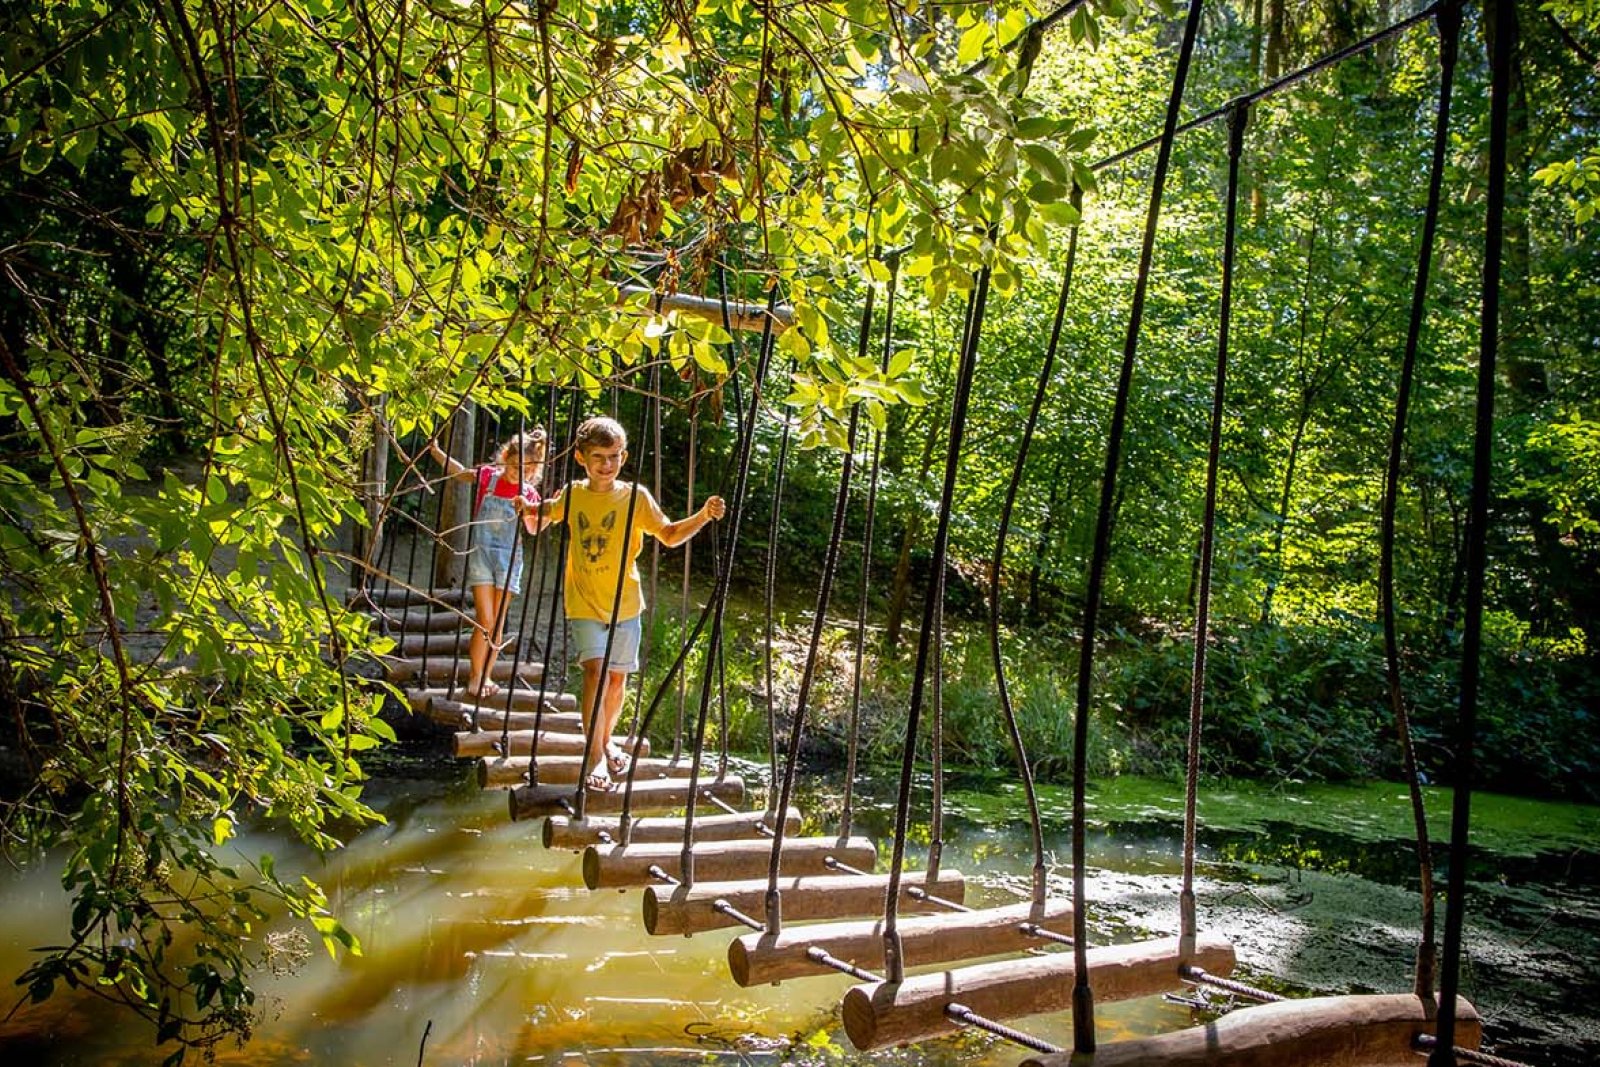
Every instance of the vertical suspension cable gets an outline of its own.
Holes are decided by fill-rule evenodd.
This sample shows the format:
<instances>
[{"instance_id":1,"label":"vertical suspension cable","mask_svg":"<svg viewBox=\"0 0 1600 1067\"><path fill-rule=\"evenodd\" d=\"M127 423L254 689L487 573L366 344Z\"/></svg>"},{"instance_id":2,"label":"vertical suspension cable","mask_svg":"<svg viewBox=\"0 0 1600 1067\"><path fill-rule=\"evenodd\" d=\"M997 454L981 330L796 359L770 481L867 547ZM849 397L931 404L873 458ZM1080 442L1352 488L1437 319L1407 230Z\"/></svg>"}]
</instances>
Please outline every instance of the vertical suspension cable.
<instances>
[{"instance_id":1,"label":"vertical suspension cable","mask_svg":"<svg viewBox=\"0 0 1600 1067\"><path fill-rule=\"evenodd\" d=\"M689 432L685 514L694 513L698 455L699 393L693 393L688 406ZM680 644L688 641L681 632L687 629L691 608L691 566L693 540L685 543L682 566L680 624ZM673 764L683 755L684 728L687 705L688 672L684 672L679 678L677 715L674 733Z\"/></svg>"},{"instance_id":2,"label":"vertical suspension cable","mask_svg":"<svg viewBox=\"0 0 1600 1067\"><path fill-rule=\"evenodd\" d=\"M557 620L564 617L564 577L567 558L570 551L570 523L571 513L570 492L566 492L563 498L562 513L556 559L556 593L546 625L546 650L553 650ZM559 480L570 491L575 435L583 396L575 390L571 396ZM529 774L531 784L538 785L538 743L542 730L550 675L547 655L546 669L541 673L536 702L533 728L534 742ZM555 395L552 389L550 410L553 434L556 405ZM583 765L580 769L580 787L589 767ZM564 645L562 658L563 668L569 667ZM564 636L566 629L563 621L561 628ZM583 711L579 708L580 726Z\"/></svg>"},{"instance_id":3,"label":"vertical suspension cable","mask_svg":"<svg viewBox=\"0 0 1600 1067\"><path fill-rule=\"evenodd\" d=\"M831 531L818 593L810 643L797 694L790 730L780 796L774 808L775 813L766 898L766 933L774 936L782 929L781 896L778 888L782 850L787 828L785 817L793 792L811 687L814 681L832 587L837 569L848 506L860 418L860 403L851 407L846 447L842 460ZM857 352L857 360L864 360L870 344L875 289L869 284L864 298Z\"/></svg>"},{"instance_id":4,"label":"vertical suspension cable","mask_svg":"<svg viewBox=\"0 0 1600 1067\"><path fill-rule=\"evenodd\" d=\"M864 669L866 633L876 506L883 440L883 432L873 432L873 447L864 519L861 572L858 596L852 694L848 728L845 782L840 819L839 840L842 844L851 836L854 816L854 782L857 775L860 722L861 691ZM891 253L889 260L890 275L887 286L882 358L879 366L887 374L894 352L894 325L899 263L899 253Z\"/></svg>"},{"instance_id":5,"label":"vertical suspension cable","mask_svg":"<svg viewBox=\"0 0 1600 1067\"><path fill-rule=\"evenodd\" d=\"M1021 438L1001 514L990 570L989 639L999 701L1023 788L1033 843L1032 902L1042 908L1046 899L1046 867L1044 838L1036 786L1009 691L1000 642L1000 590L1006 543L1015 503L1024 475L1026 463L1053 372L1073 277L1079 231L1075 222L1071 230L1051 333L1030 409ZM1081 215L1082 189L1075 181L1071 191L1071 204Z\"/></svg>"},{"instance_id":6,"label":"vertical suspension cable","mask_svg":"<svg viewBox=\"0 0 1600 1067\"><path fill-rule=\"evenodd\" d=\"M1074 777L1072 811L1072 835L1075 974L1073 996L1074 1049L1081 1054L1093 1053L1095 1046L1092 992L1090 988L1087 955L1087 905L1085 881L1086 808L1085 799L1088 730L1095 635L1106 567L1110 552L1111 521L1123 435L1161 205L1183 93L1198 30L1203 0L1191 0L1154 174L1137 278L1110 428L1094 546L1089 569L1081 644L1074 733Z\"/></svg>"},{"instance_id":7,"label":"vertical suspension cable","mask_svg":"<svg viewBox=\"0 0 1600 1067\"><path fill-rule=\"evenodd\" d=\"M903 946L898 926L898 903L904 863L917 732L938 607L939 581L948 551L950 518L970 395L976 368L977 351L992 273L987 265L980 270L968 306L968 313L953 391L949 438L932 562L933 572L925 599L923 621L909 707L896 814L896 826L884 915L885 974L891 982L904 980Z\"/></svg>"},{"instance_id":8,"label":"vertical suspension cable","mask_svg":"<svg viewBox=\"0 0 1600 1067\"><path fill-rule=\"evenodd\" d=\"M1217 485L1226 395L1232 288L1235 266L1239 172L1249 114L1249 103L1239 100L1229 118L1228 141L1229 162L1218 336L1201 536L1193 660L1190 689L1190 715L1186 765L1182 887L1180 893L1180 954L1185 957L1195 953L1197 936L1196 902L1193 886L1197 837L1197 807L1209 620L1217 504Z\"/></svg>"},{"instance_id":9,"label":"vertical suspension cable","mask_svg":"<svg viewBox=\"0 0 1600 1067\"><path fill-rule=\"evenodd\" d=\"M529 635L529 613L536 601L542 604L548 571L538 551L542 538L534 537L526 559L528 576L523 593L522 610L518 620L517 640L514 644L505 702L500 744L502 756L511 755L509 736L514 700L521 675L522 657L525 644L533 647L536 643ZM540 463L540 483L544 482L551 448L551 427L542 427L544 456ZM525 528L520 514L517 519L516 544L523 539ZM522 428L520 435L525 439L527 434L526 415L519 415ZM542 493L536 483L535 490L542 503ZM554 402L552 388L550 406L553 412ZM510 576L508 567L507 584L508 590ZM533 622L537 626L537 610ZM515 562L515 547L511 559ZM528 371L524 364L524 375Z\"/></svg>"},{"instance_id":10,"label":"vertical suspension cable","mask_svg":"<svg viewBox=\"0 0 1600 1067\"><path fill-rule=\"evenodd\" d=\"M1429 1067L1454 1067L1456 1058L1453 1050L1465 904L1474 754L1487 560L1487 528L1492 459L1502 249L1506 193L1512 44L1516 26L1513 4L1496 3L1492 30L1489 159L1480 328L1480 360L1474 434L1473 480L1466 534L1467 583L1463 626L1460 708L1455 739L1455 780L1437 1033L1438 1045L1429 1057Z\"/></svg>"},{"instance_id":11,"label":"vertical suspension cable","mask_svg":"<svg viewBox=\"0 0 1600 1067\"><path fill-rule=\"evenodd\" d=\"M1414 990L1419 997L1431 998L1436 961L1435 914L1436 905L1430 837L1401 678L1395 600L1394 549L1404 441L1421 333L1425 316L1432 254L1435 241L1448 146L1449 116L1462 13L1459 0L1445 0L1436 13L1439 47L1440 82L1429 183L1406 340L1385 477L1380 534L1379 609L1384 638L1387 689L1410 798L1418 850L1421 929L1414 973Z\"/></svg>"},{"instance_id":12,"label":"vertical suspension cable","mask_svg":"<svg viewBox=\"0 0 1600 1067\"><path fill-rule=\"evenodd\" d=\"M637 736L644 705L645 683L654 653L661 547L659 539L652 538L650 542L649 585L644 637L639 671L640 683L635 687L636 697L630 728L633 736ZM661 500L663 473L662 444L662 408L660 364L654 361L650 369L650 399L652 446L652 493L659 505Z\"/></svg>"},{"instance_id":13,"label":"vertical suspension cable","mask_svg":"<svg viewBox=\"0 0 1600 1067\"><path fill-rule=\"evenodd\" d=\"M774 650L775 631L774 616L775 588L781 513L792 422L788 405L784 405L778 453L773 470L773 483L768 532L764 601L765 617L765 650L764 661L768 740L768 756L770 781L776 785L778 777L777 725ZM792 380L794 363L790 362L790 376Z\"/></svg>"},{"instance_id":14,"label":"vertical suspension cable","mask_svg":"<svg viewBox=\"0 0 1600 1067\"><path fill-rule=\"evenodd\" d=\"M772 320L778 292L775 284L770 291L760 353L752 378L748 432L742 433L736 452L736 472L735 487L729 513L730 529L726 545L718 560L717 580L708 609L712 620L709 648L715 649L720 642L733 561L735 557L747 486L756 419L773 350ZM680 863L682 882L692 886L694 877L693 851L695 814L700 771L699 753L703 750L709 709L709 669L702 687L694 749L697 756L691 765L691 774L685 808L685 828ZM624 803L631 802L631 794Z\"/></svg>"},{"instance_id":15,"label":"vertical suspension cable","mask_svg":"<svg viewBox=\"0 0 1600 1067\"><path fill-rule=\"evenodd\" d=\"M589 709L580 708L580 719L585 731L584 757L580 769L574 802L575 817L580 820L586 817L588 792L587 783L588 772L597 759L602 767L608 763L608 754L598 735L610 689L609 670L619 621L618 616L631 565L630 555L640 482L636 476L630 486L619 551L619 569L610 612L610 623L606 628L606 640L600 660L593 707ZM637 770L637 764L630 761L627 778L631 783ZM569 484L564 500L570 504L572 492Z\"/></svg>"}]
</instances>

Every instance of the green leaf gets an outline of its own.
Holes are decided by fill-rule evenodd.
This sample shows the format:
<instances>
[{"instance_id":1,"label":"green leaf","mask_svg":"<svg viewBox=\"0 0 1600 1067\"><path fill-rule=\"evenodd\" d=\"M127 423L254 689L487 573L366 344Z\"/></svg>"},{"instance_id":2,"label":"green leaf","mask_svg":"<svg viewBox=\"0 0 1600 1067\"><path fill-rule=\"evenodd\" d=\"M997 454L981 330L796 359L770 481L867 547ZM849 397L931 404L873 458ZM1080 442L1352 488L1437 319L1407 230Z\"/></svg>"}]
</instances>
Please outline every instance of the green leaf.
<instances>
[{"instance_id":1,"label":"green leaf","mask_svg":"<svg viewBox=\"0 0 1600 1067\"><path fill-rule=\"evenodd\" d=\"M970 65L982 57L985 47L993 36L991 27L985 19L981 17L963 33L959 41L957 53L957 62L963 65Z\"/></svg>"}]
</instances>

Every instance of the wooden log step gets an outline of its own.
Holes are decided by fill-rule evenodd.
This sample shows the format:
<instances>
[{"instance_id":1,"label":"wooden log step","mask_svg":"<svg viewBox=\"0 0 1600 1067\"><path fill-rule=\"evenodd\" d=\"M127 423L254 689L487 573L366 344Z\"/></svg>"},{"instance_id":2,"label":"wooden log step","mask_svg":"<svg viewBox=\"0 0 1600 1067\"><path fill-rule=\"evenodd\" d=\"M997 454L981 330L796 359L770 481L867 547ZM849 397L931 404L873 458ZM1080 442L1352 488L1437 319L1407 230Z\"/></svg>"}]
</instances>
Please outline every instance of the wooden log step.
<instances>
[{"instance_id":1,"label":"wooden log step","mask_svg":"<svg viewBox=\"0 0 1600 1067\"><path fill-rule=\"evenodd\" d=\"M614 845L591 845L584 851L582 865L585 884L591 889L652 884L660 880L649 872L653 865L680 879L681 841L677 843ZM735 881L760 878L770 869L772 842L767 840L731 840L699 842L698 837L693 850L695 879L716 882ZM826 874L830 869L825 862L831 859L858 869L870 870L876 862L876 848L866 837L852 837L842 842L836 837L786 838L783 844L782 869L797 876Z\"/></svg>"},{"instance_id":2,"label":"wooden log step","mask_svg":"<svg viewBox=\"0 0 1600 1067\"><path fill-rule=\"evenodd\" d=\"M652 934L691 934L742 925L715 906L719 900L758 920L764 919L768 878L719 883L698 881L692 886L645 886L642 917L647 931ZM779 883L784 921L828 920L868 916L882 912L889 881L889 875L780 876ZM899 908L904 913L949 912L928 900L911 894L914 889L960 904L964 900L965 884L961 871L945 870L930 883L924 875L908 875L902 880Z\"/></svg>"},{"instance_id":3,"label":"wooden log step","mask_svg":"<svg viewBox=\"0 0 1600 1067\"><path fill-rule=\"evenodd\" d=\"M980 1016L1000 1021L1070 1009L1075 975L1074 953L1069 951L976 965L914 976L897 983L883 981L853 986L845 995L841 1011L847 1035L858 1050L865 1051L929 1039L956 1031L960 1027L944 1013L948 1004L959 1003ZM1089 980L1097 1002L1132 999L1177 989L1182 985L1178 968L1192 963L1215 975L1227 975L1234 968L1235 954L1231 944L1218 936L1202 936L1192 957L1181 954L1177 937L1089 949Z\"/></svg>"},{"instance_id":4,"label":"wooden log step","mask_svg":"<svg viewBox=\"0 0 1600 1067\"><path fill-rule=\"evenodd\" d=\"M460 683L467 679L470 667L464 646L458 661L452 654L427 656L427 681L445 681L453 677ZM385 670L387 680L401 684L422 678L422 657L386 656L381 657ZM535 685L543 672L544 664L534 661L524 660L518 667L518 675L526 681L531 680ZM503 684L512 677L513 665L509 657L502 657L493 668L491 674L492 679Z\"/></svg>"},{"instance_id":5,"label":"wooden log step","mask_svg":"<svg viewBox=\"0 0 1600 1067\"><path fill-rule=\"evenodd\" d=\"M507 738L510 756L527 756L532 754L535 744L535 730L512 730L505 734L498 730L458 731L453 737L453 754L458 758L474 758L503 755L500 749L502 737ZM582 755L585 748L585 738L581 732L556 731L547 729L538 733L538 751L541 757L548 755ZM630 753L634 750L635 739L631 737L617 738L617 743ZM649 739L642 741L641 756L649 756L651 749Z\"/></svg>"},{"instance_id":6,"label":"wooden log step","mask_svg":"<svg viewBox=\"0 0 1600 1067\"><path fill-rule=\"evenodd\" d=\"M514 730L529 730L537 728L554 732L580 733L582 729L581 719L576 711L559 711L547 710L541 714L530 711L517 711L509 712L452 701L429 701L423 711L430 719L458 730L471 729L475 724L479 730L497 730L508 726Z\"/></svg>"},{"instance_id":7,"label":"wooden log step","mask_svg":"<svg viewBox=\"0 0 1600 1067\"><path fill-rule=\"evenodd\" d=\"M407 701L414 710L423 711L428 702L443 704L451 711L461 708L470 714L474 706L481 711L502 712L508 708L513 711L536 711L540 706L540 682L522 680L513 688L505 683L500 692L490 697L473 700L467 698L463 689L425 688L407 690ZM543 694L543 705L546 711L575 712L577 708L577 696L547 688Z\"/></svg>"},{"instance_id":8,"label":"wooden log step","mask_svg":"<svg viewBox=\"0 0 1600 1067\"><path fill-rule=\"evenodd\" d=\"M1168 1034L1103 1044L1091 1056L1064 1052L1025 1059L1024 1067L1329 1067L1409 1067L1425 1062L1414 1045L1419 1035L1435 1035L1435 1008L1412 994L1327 996L1239 1008L1208 1024ZM1455 1046L1476 1050L1481 1042L1482 1021L1473 1006L1464 999L1457 998Z\"/></svg>"},{"instance_id":9,"label":"wooden log step","mask_svg":"<svg viewBox=\"0 0 1600 1067\"><path fill-rule=\"evenodd\" d=\"M511 820L573 814L575 805L574 788L544 785L527 785L508 791ZM632 810L642 814L667 812L683 808L689 797L689 782L683 778L634 782L632 796ZM737 806L744 801L744 784L741 778L731 775L720 781L701 781L699 788L701 797L715 796L731 806ZM617 814L621 811L624 795L623 783L618 782L613 789L606 791L589 790L587 794L585 814Z\"/></svg>"},{"instance_id":10,"label":"wooden log step","mask_svg":"<svg viewBox=\"0 0 1600 1067\"><path fill-rule=\"evenodd\" d=\"M593 844L613 844L621 839L620 818L593 816L578 820L565 816L553 816L543 821L542 842L548 848L580 849ZM694 823L696 841L720 841L742 839L771 840L762 831L761 827L771 828L774 819L771 812L703 815L697 812ZM633 818L630 833L631 844L682 842L685 820L680 816ZM798 808L790 807L785 818L785 835L798 835L801 825L801 814Z\"/></svg>"},{"instance_id":11,"label":"wooden log step","mask_svg":"<svg viewBox=\"0 0 1600 1067\"><path fill-rule=\"evenodd\" d=\"M464 629L452 629L446 632L408 633L398 639L397 653L406 657L421 657L425 652L430 660L430 674L432 669L432 660L437 657L444 661L443 669L447 675L449 662L467 663L471 638L471 627ZM508 635L508 641L500 657L509 663L517 635Z\"/></svg>"},{"instance_id":12,"label":"wooden log step","mask_svg":"<svg viewBox=\"0 0 1600 1067\"><path fill-rule=\"evenodd\" d=\"M396 609L428 604L431 600L435 605L471 605L473 601L470 592L456 587L435 589L431 592L421 589L411 589L395 584L385 588L380 581L364 595L353 589L347 593L346 603L352 607L361 608L371 606L388 609Z\"/></svg>"},{"instance_id":13,"label":"wooden log step","mask_svg":"<svg viewBox=\"0 0 1600 1067\"><path fill-rule=\"evenodd\" d=\"M478 782L482 788L499 788L519 786L528 783L533 758L526 756L497 757L487 755L478 760ZM578 753L568 755L540 755L538 762L540 784L559 785L574 785L579 779L584 759L581 734L574 734L580 741ZM671 760L646 758L639 761L637 783L689 777L694 766L682 760L675 764ZM599 761L597 756L589 765Z\"/></svg>"},{"instance_id":14,"label":"wooden log step","mask_svg":"<svg viewBox=\"0 0 1600 1067\"><path fill-rule=\"evenodd\" d=\"M993 909L914 916L897 921L906 965L914 967L1019 952L1031 948L1046 947L1048 943L1022 930L1023 924L1032 923L1060 934L1071 935L1073 909L1066 899L1048 899L1041 910L1026 902ZM791 927L786 924L780 934L748 933L731 942L728 951L729 969L738 985L748 987L797 977L838 974L837 970L809 959L808 950L819 947L833 957L878 974L885 968L882 918Z\"/></svg>"},{"instance_id":15,"label":"wooden log step","mask_svg":"<svg viewBox=\"0 0 1600 1067\"><path fill-rule=\"evenodd\" d=\"M474 615L455 606L436 606L431 610L423 608L412 608L393 611L379 608L372 616L376 625L389 634L413 634L467 631L474 625Z\"/></svg>"}]
</instances>

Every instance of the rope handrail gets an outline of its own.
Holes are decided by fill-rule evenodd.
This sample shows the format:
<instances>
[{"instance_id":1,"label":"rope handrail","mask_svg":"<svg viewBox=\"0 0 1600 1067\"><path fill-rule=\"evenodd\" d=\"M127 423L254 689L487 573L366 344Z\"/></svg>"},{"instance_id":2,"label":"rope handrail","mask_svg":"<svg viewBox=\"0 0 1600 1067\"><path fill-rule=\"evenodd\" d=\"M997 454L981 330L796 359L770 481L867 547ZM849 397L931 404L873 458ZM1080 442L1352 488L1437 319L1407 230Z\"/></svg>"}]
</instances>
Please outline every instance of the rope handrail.
<instances>
[{"instance_id":1,"label":"rope handrail","mask_svg":"<svg viewBox=\"0 0 1600 1067\"><path fill-rule=\"evenodd\" d=\"M1221 105L1178 125L1174 132L1178 135L1208 124L1231 113L1238 104L1251 104L1275 95L1352 56L1366 51L1432 17L1440 6L1441 0L1435 0L1421 11L1317 60L1266 85L1236 97ZM1124 149L1091 164L1090 169L1097 172L1111 167L1160 144L1164 135L1158 135Z\"/></svg>"}]
</instances>

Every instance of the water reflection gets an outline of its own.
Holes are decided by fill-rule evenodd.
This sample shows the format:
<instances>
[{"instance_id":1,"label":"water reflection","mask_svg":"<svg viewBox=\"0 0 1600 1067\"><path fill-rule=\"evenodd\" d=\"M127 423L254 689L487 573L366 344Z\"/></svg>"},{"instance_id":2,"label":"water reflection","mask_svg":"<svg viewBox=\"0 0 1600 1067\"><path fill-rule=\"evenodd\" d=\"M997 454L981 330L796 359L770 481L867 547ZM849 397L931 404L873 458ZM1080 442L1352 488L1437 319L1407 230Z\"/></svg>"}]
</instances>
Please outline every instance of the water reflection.
<instances>
[{"instance_id":1,"label":"water reflection","mask_svg":"<svg viewBox=\"0 0 1600 1067\"><path fill-rule=\"evenodd\" d=\"M585 891L577 854L544 850L535 824L508 824L503 793L480 793L453 764L433 777L376 781L369 797L391 822L362 832L340 853L316 857L258 829L237 839L242 857L275 850L282 872L300 867L322 883L365 954L334 960L288 925L262 932L278 941L274 964L255 978L266 1012L249 1047L217 1049L222 1064L569 1064L777 1063L1013 1064L1020 1051L975 1033L865 1058L850 1049L838 1026L837 1005L851 979L833 975L744 991L729 979L724 954L732 933L652 939L642 931L638 891ZM1303 852L1293 858L1260 836L1216 834L1202 854L1202 915L1208 926L1233 938L1251 979L1287 978L1291 989L1406 988L1414 942L1415 896L1402 878L1354 877L1334 861L1318 866ZM1179 838L1170 822L1097 826L1091 845L1092 934L1098 943L1175 931ZM1550 899L1531 889L1525 898L1501 894L1494 905L1519 914L1518 924L1490 915L1474 922L1474 998L1497 1012L1501 1032L1548 1064L1589 1062L1600 1043L1593 1007L1552 1029L1542 1017L1553 1002L1529 1002L1526 989L1507 992L1483 979L1528 964L1526 928ZM159 1063L149 1032L96 1001L62 996L20 1011L0 1027L0 1046L11 1060L49 1065ZM980 906L1008 902L1027 892L1031 858L1022 828L956 818L947 826L946 865L977 874L967 902ZM31 868L7 879L0 916L0 969L19 974L43 931L67 929L67 907L52 872ZM1545 976L1575 1001L1596 990L1593 887L1568 899L1591 920L1540 932L1550 961ZM1096 1006L1100 1041L1184 1027L1192 1020L1189 1006L1155 999ZM857 831L882 838L889 828L891 782L868 783ZM814 781L800 803L832 831L837 785ZM1068 1018L1028 1020L1028 1031L1064 1047L1072 1042ZM1052 823L1050 846L1066 854L1065 824ZM1065 870L1057 870L1053 889L1066 893Z\"/></svg>"}]
</instances>

